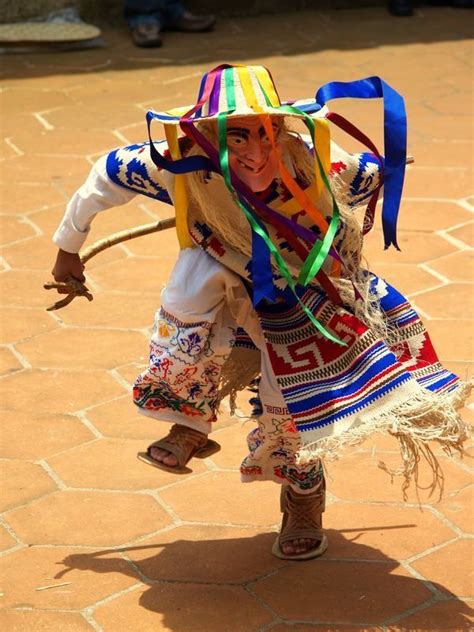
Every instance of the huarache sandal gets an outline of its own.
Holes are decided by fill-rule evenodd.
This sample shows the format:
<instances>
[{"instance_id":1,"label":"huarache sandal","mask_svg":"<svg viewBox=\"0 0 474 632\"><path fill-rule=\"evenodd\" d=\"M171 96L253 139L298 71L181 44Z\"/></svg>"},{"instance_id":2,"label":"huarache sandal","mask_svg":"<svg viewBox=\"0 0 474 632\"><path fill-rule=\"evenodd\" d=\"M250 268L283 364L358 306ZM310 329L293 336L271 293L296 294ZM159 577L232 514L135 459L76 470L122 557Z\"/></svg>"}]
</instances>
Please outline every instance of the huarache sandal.
<instances>
[{"instance_id":1,"label":"huarache sandal","mask_svg":"<svg viewBox=\"0 0 474 632\"><path fill-rule=\"evenodd\" d=\"M136 457L145 463L166 471L178 474L184 474L193 472L186 465L192 457L205 458L219 451L221 446L216 442L207 438L207 436L200 432L182 425L174 424L167 436L153 443L148 447L146 452L139 452ZM151 449L155 447L162 449L176 457L177 461L177 466L171 466L155 459L151 455Z\"/></svg>"},{"instance_id":2,"label":"huarache sandal","mask_svg":"<svg viewBox=\"0 0 474 632\"><path fill-rule=\"evenodd\" d=\"M288 486L282 486L280 502L283 515L281 530L272 548L273 555L283 560L306 560L315 558L320 556L326 551L328 544L327 538L322 531L322 514L325 508L325 483L324 478L314 492L306 495L297 494ZM318 541L316 546L302 553L286 554L282 551L281 545L297 539L310 539Z\"/></svg>"}]
</instances>

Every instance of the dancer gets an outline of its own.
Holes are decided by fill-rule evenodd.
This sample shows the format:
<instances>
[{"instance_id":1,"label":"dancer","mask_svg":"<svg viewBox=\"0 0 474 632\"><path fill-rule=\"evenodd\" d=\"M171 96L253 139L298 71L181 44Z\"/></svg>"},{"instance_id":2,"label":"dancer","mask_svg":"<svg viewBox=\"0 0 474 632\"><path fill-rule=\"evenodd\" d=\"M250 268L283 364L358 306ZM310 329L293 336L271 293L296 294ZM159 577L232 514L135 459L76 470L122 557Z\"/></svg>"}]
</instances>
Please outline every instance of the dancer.
<instances>
[{"instance_id":1,"label":"dancer","mask_svg":"<svg viewBox=\"0 0 474 632\"><path fill-rule=\"evenodd\" d=\"M151 342L149 367L135 380L134 401L144 415L173 424L169 433L138 456L148 464L180 474L189 472L189 460L213 454L220 446L209 438L222 398L229 395L232 408L237 391L252 387L255 425L248 437L249 451L240 468L243 482L271 480L281 485L282 526L272 552L282 559L308 559L322 555L328 544L321 527L326 495L322 461L342 455L346 447L358 444L374 432L390 433L400 442L406 486L415 474L420 454L435 463L428 441L461 451L466 429L456 410L462 405L471 387L441 366L423 324L408 301L386 281L367 270L361 260L363 237L372 227L378 195L384 184L383 222L385 245L397 247L396 222L406 159L405 111L402 98L379 78L328 84L316 92L316 99L281 103L270 73L264 67L221 65L203 76L196 105L147 115L149 142L114 150L95 164L88 179L71 200L53 240L60 248L53 272L56 281L85 278L78 252L97 212L125 203L138 193L173 204L181 250L157 313ZM363 133L324 105L327 99L345 97L384 97L385 158ZM350 155L330 140L330 121L367 145L369 152ZM151 131L158 121L164 125L166 141L152 142ZM355 210L366 204L364 222L359 222Z\"/></svg>"}]
</instances>

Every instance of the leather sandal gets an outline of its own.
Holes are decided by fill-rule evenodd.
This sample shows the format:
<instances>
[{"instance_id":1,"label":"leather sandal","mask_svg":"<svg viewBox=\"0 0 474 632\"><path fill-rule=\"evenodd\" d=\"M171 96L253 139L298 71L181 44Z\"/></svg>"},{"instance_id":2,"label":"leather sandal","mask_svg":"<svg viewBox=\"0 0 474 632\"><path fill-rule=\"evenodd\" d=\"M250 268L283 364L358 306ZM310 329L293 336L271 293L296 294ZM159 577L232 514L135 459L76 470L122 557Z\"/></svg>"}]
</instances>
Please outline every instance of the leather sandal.
<instances>
[{"instance_id":1,"label":"leather sandal","mask_svg":"<svg viewBox=\"0 0 474 632\"><path fill-rule=\"evenodd\" d=\"M190 459L194 457L201 458L205 458L219 451L222 447L216 442L207 438L207 436L200 432L185 426L174 424L167 436L153 443L148 447L146 452L139 452L136 457L142 461L159 469L177 474L183 474L190 473L193 471L186 466ZM177 466L171 466L157 460L151 456L151 449L155 447L162 449L176 457L177 461Z\"/></svg>"},{"instance_id":2,"label":"leather sandal","mask_svg":"<svg viewBox=\"0 0 474 632\"><path fill-rule=\"evenodd\" d=\"M280 501L283 517L281 530L272 548L273 555L283 560L306 560L315 558L320 556L326 551L328 544L327 538L322 531L322 514L325 509L325 482L324 477L313 493L304 495L296 494L290 486L282 486ZM288 554L283 553L281 545L298 539L310 539L318 541L316 546L302 553Z\"/></svg>"}]
</instances>

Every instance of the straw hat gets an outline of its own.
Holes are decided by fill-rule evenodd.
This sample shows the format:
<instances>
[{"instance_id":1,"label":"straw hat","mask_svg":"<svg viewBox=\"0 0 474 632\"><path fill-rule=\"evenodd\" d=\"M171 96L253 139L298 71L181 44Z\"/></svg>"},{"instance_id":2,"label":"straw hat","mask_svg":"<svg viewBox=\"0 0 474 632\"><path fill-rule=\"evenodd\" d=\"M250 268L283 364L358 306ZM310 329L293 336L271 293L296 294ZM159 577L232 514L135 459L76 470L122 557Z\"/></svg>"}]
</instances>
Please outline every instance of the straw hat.
<instances>
[{"instance_id":1,"label":"straw hat","mask_svg":"<svg viewBox=\"0 0 474 632\"><path fill-rule=\"evenodd\" d=\"M59 42L69 42L91 40L100 36L100 29L92 25L81 23L31 22L14 23L0 24L0 43L5 44L14 44L26 42L36 43Z\"/></svg>"},{"instance_id":2,"label":"straw hat","mask_svg":"<svg viewBox=\"0 0 474 632\"><path fill-rule=\"evenodd\" d=\"M311 115L321 110L321 106L313 99L285 102L281 102L271 75L267 69L261 66L231 66L223 64L204 74L199 91L197 105L181 107L162 112L149 111L149 116L167 125L179 125L184 118L195 123L208 120L215 120L220 113L230 117L252 116L266 114L274 116L294 116L303 119L305 114ZM299 112L293 111L289 108L299 108Z\"/></svg>"}]
</instances>

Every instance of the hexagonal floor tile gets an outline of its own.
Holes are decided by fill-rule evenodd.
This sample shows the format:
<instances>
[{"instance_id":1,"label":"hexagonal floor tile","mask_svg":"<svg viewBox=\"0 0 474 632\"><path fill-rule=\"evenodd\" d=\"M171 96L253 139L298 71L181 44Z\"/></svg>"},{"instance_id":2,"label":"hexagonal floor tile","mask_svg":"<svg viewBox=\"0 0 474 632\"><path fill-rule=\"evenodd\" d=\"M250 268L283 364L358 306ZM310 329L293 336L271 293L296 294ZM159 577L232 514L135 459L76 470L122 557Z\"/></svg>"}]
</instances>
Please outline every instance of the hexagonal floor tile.
<instances>
[{"instance_id":1,"label":"hexagonal floor tile","mask_svg":"<svg viewBox=\"0 0 474 632\"><path fill-rule=\"evenodd\" d=\"M0 236L1 234L0 242L2 246L11 242L15 242L22 239L35 236L35 231L29 223L25 221L24 217L11 215L2 215L0 218Z\"/></svg>"},{"instance_id":2,"label":"hexagonal floor tile","mask_svg":"<svg viewBox=\"0 0 474 632\"><path fill-rule=\"evenodd\" d=\"M10 307L2 307L0 310L0 317L2 325L0 329L0 344L14 343L25 338L38 334L44 333L57 328L60 325L53 319L51 315L43 310L37 309L29 309Z\"/></svg>"},{"instance_id":3,"label":"hexagonal floor tile","mask_svg":"<svg viewBox=\"0 0 474 632\"><path fill-rule=\"evenodd\" d=\"M408 230L419 231L424 234L419 236L422 240L427 231L433 231L447 229L457 224L471 220L471 215L468 210L454 203L446 201L430 201L414 200L406 201L405 199L402 203L399 219L401 230ZM426 218L429 217L429 225L427 227Z\"/></svg>"},{"instance_id":4,"label":"hexagonal floor tile","mask_svg":"<svg viewBox=\"0 0 474 632\"><path fill-rule=\"evenodd\" d=\"M471 293L472 287L465 284L451 283L445 286L433 289L416 297L416 304L427 314L432 318L442 318L453 319L458 318L465 319L469 319L474 312L474 299Z\"/></svg>"},{"instance_id":5,"label":"hexagonal floor tile","mask_svg":"<svg viewBox=\"0 0 474 632\"><path fill-rule=\"evenodd\" d=\"M133 493L62 491L51 494L45 498L32 502L28 506L11 511L5 519L22 540L31 545L38 544L98 546L115 546L156 531L172 522L167 513L150 496Z\"/></svg>"},{"instance_id":6,"label":"hexagonal floor tile","mask_svg":"<svg viewBox=\"0 0 474 632\"><path fill-rule=\"evenodd\" d=\"M2 494L0 504L0 511L3 512L45 495L57 489L57 485L41 466L16 460L12 461L2 460L0 463L0 479L2 482Z\"/></svg>"},{"instance_id":7,"label":"hexagonal floor tile","mask_svg":"<svg viewBox=\"0 0 474 632\"><path fill-rule=\"evenodd\" d=\"M99 329L77 328L61 328L34 338L28 341L18 343L17 348L35 367L50 368L81 369L111 369L134 359L149 347L146 339L142 334L137 332Z\"/></svg>"},{"instance_id":8,"label":"hexagonal floor tile","mask_svg":"<svg viewBox=\"0 0 474 632\"><path fill-rule=\"evenodd\" d=\"M19 360L13 353L11 350L5 347L0 347L0 376L6 375L13 374L22 369L23 367L22 363Z\"/></svg>"},{"instance_id":9,"label":"hexagonal floor tile","mask_svg":"<svg viewBox=\"0 0 474 632\"><path fill-rule=\"evenodd\" d=\"M468 630L472 631L474 627L474 612L472 608L469 604L457 599L453 599L446 601L436 603L420 611L405 618L400 619L398 623L387 627L388 632L406 632L407 629L412 630L434 630L438 631L445 630L449 632L464 630Z\"/></svg>"},{"instance_id":10,"label":"hexagonal floor tile","mask_svg":"<svg viewBox=\"0 0 474 632\"><path fill-rule=\"evenodd\" d=\"M429 267L454 282L472 282L474 278L474 252L470 251L461 251L430 262Z\"/></svg>"},{"instance_id":11,"label":"hexagonal floor tile","mask_svg":"<svg viewBox=\"0 0 474 632\"><path fill-rule=\"evenodd\" d=\"M324 526L327 531L330 545L325 558L351 559L403 560L434 546L456 537L456 533L444 524L429 510L422 511L417 508L345 503L334 503L327 507L324 518Z\"/></svg>"},{"instance_id":12,"label":"hexagonal floor tile","mask_svg":"<svg viewBox=\"0 0 474 632\"><path fill-rule=\"evenodd\" d=\"M129 490L141 490L157 488L177 481L177 475L171 472L166 472L146 464L138 460L137 453L146 451L147 441L126 439L100 439L93 442L70 450L48 460L50 466L70 488L83 488ZM189 467L196 473L207 471L202 459L194 459ZM102 463L106 467L99 467Z\"/></svg>"},{"instance_id":13,"label":"hexagonal floor tile","mask_svg":"<svg viewBox=\"0 0 474 632\"><path fill-rule=\"evenodd\" d=\"M177 233L175 229L168 229L165 231L156 233L128 242L127 247L133 254L143 256L169 256L177 258L179 251L179 245L177 237ZM168 209L167 216L171 215L171 209Z\"/></svg>"},{"instance_id":14,"label":"hexagonal floor tile","mask_svg":"<svg viewBox=\"0 0 474 632\"><path fill-rule=\"evenodd\" d=\"M384 461L389 469L396 469L400 464L401 455L394 453L381 453L375 455L375 459L368 454L360 453L348 453L339 461L329 464L327 483L329 491L339 498L349 500L354 500L384 502L403 502L402 487L402 477L395 477L392 485L389 474L377 467L376 462ZM439 461L445 475L444 494L450 494L467 486L473 481L470 474L456 465L455 460L440 456ZM431 481L431 471L425 463L421 462L419 466L419 486L418 495L413 481L407 492L407 502L418 503L435 504L439 499L437 492L430 496L428 487Z\"/></svg>"},{"instance_id":15,"label":"hexagonal floor tile","mask_svg":"<svg viewBox=\"0 0 474 632\"><path fill-rule=\"evenodd\" d=\"M4 458L31 460L40 459L89 441L95 437L88 428L78 419L72 416L56 414L35 414L17 411L2 411L2 430L0 434L0 452Z\"/></svg>"},{"instance_id":16,"label":"hexagonal floor tile","mask_svg":"<svg viewBox=\"0 0 474 632\"><path fill-rule=\"evenodd\" d=\"M105 551L93 549L53 547L29 547L14 552L0 559L0 567L4 580L2 586L3 596L2 603L5 608L14 608L21 604L28 604L31 608L68 610L81 609L135 584L139 579L130 564L121 558L118 552ZM37 589L46 586L58 587L39 591ZM66 581L69 585L61 586Z\"/></svg>"},{"instance_id":17,"label":"hexagonal floor tile","mask_svg":"<svg viewBox=\"0 0 474 632\"><path fill-rule=\"evenodd\" d=\"M30 271L18 270L8 270L1 275L1 288L3 305L18 308L40 308L45 309L51 300L46 292L40 292L39 290L47 280L43 271L29 270Z\"/></svg>"},{"instance_id":18,"label":"hexagonal floor tile","mask_svg":"<svg viewBox=\"0 0 474 632\"><path fill-rule=\"evenodd\" d=\"M471 222L463 226L453 230L449 231L449 234L453 237L463 242L470 247L474 247L474 232L473 228L474 224Z\"/></svg>"},{"instance_id":19,"label":"hexagonal floor tile","mask_svg":"<svg viewBox=\"0 0 474 632\"><path fill-rule=\"evenodd\" d=\"M123 262L117 262L104 266L99 270L94 270L90 275L99 285L105 289L137 292L152 293L158 298L164 283L168 281L171 271L174 266L176 261L175 257L144 257L136 258L132 257L127 260L126 273L125 275Z\"/></svg>"},{"instance_id":20,"label":"hexagonal floor tile","mask_svg":"<svg viewBox=\"0 0 474 632\"><path fill-rule=\"evenodd\" d=\"M401 292L405 295L409 295L415 292L440 285L440 280L433 275L419 267L417 264L399 263L384 263L378 262L370 268L372 272L396 286L397 290Z\"/></svg>"},{"instance_id":21,"label":"hexagonal floor tile","mask_svg":"<svg viewBox=\"0 0 474 632\"><path fill-rule=\"evenodd\" d=\"M422 603L432 595L422 582L410 576L407 570L397 567L397 563L331 562L322 558L318 560L289 566L269 577L256 582L253 586L255 593L284 619L300 621L318 621L332 623L379 623L407 609Z\"/></svg>"},{"instance_id":22,"label":"hexagonal floor tile","mask_svg":"<svg viewBox=\"0 0 474 632\"><path fill-rule=\"evenodd\" d=\"M158 297L152 294L148 295L141 293L116 293L104 291L95 295L92 303L82 300L76 300L69 306L57 314L64 322L78 326L89 327L101 327L131 329L140 329L152 327L155 312L159 302Z\"/></svg>"},{"instance_id":23,"label":"hexagonal floor tile","mask_svg":"<svg viewBox=\"0 0 474 632\"><path fill-rule=\"evenodd\" d=\"M474 555L474 541L471 539L461 539L432 552L417 560L411 563L411 566L425 577L428 581L435 582L439 586L439 584L445 593L459 597L473 598L473 586L474 572L471 564L466 564L466 560L472 560ZM459 571L463 568L463 572Z\"/></svg>"},{"instance_id":24,"label":"hexagonal floor tile","mask_svg":"<svg viewBox=\"0 0 474 632\"><path fill-rule=\"evenodd\" d=\"M323 624L321 625L311 624L310 629L307 624L299 624L289 623L287 624L283 624L277 625L271 628L271 632L310 632L314 630L323 630L326 632L380 632L382 628L377 626L363 626L359 625L355 626L345 625L342 629L340 625Z\"/></svg>"},{"instance_id":25,"label":"hexagonal floor tile","mask_svg":"<svg viewBox=\"0 0 474 632\"><path fill-rule=\"evenodd\" d=\"M446 360L453 361L469 362L472 370L472 354L471 350L474 344L474 333L471 320L442 319L444 320L431 320L426 323L429 334L438 356L442 361ZM463 378L461 374L458 375Z\"/></svg>"},{"instance_id":26,"label":"hexagonal floor tile","mask_svg":"<svg viewBox=\"0 0 474 632\"><path fill-rule=\"evenodd\" d=\"M470 486L453 495L444 498L441 502L436 505L436 509L440 511L446 518L456 525L466 533L473 533L474 528L473 519L474 498L473 497L474 487Z\"/></svg>"},{"instance_id":27,"label":"hexagonal floor tile","mask_svg":"<svg viewBox=\"0 0 474 632\"><path fill-rule=\"evenodd\" d=\"M5 551L14 547L17 545L17 541L13 538L4 526L0 526L0 551Z\"/></svg>"},{"instance_id":28,"label":"hexagonal floor tile","mask_svg":"<svg viewBox=\"0 0 474 632\"><path fill-rule=\"evenodd\" d=\"M280 520L279 505L279 486L269 482L251 483L241 484L238 472L214 472L197 478L187 480L171 488L160 491L160 497L184 520L208 523L217 523L253 526L266 526L273 525ZM255 495L258 491L258 503Z\"/></svg>"},{"instance_id":29,"label":"hexagonal floor tile","mask_svg":"<svg viewBox=\"0 0 474 632\"><path fill-rule=\"evenodd\" d=\"M253 580L287 564L271 555L271 548L276 536L274 532L264 532L255 528L203 526L195 524L191 526L180 526L154 536L124 550L125 555L133 560L143 574L149 579L178 582L215 583L239 583Z\"/></svg>"},{"instance_id":30,"label":"hexagonal floor tile","mask_svg":"<svg viewBox=\"0 0 474 632\"><path fill-rule=\"evenodd\" d=\"M248 434L256 425L252 423L244 424L238 419L236 423L221 430L212 436L215 440L219 442L222 447L221 451L211 456L212 461L220 468L238 470L243 459L248 453L246 438Z\"/></svg>"},{"instance_id":31,"label":"hexagonal floor tile","mask_svg":"<svg viewBox=\"0 0 474 632\"><path fill-rule=\"evenodd\" d=\"M0 624L3 629L9 632L22 632L43 630L49 632L82 632L91 632L95 629L79 614L74 613L25 610L4 610L0 612Z\"/></svg>"},{"instance_id":32,"label":"hexagonal floor tile","mask_svg":"<svg viewBox=\"0 0 474 632\"><path fill-rule=\"evenodd\" d=\"M124 393L123 387L118 384L116 380L104 371L29 370L28 370L14 375L5 377L2 381L2 400L7 409L21 411L27 413L34 409L35 414L52 413L64 414L81 410L89 405L96 404L112 399Z\"/></svg>"},{"instance_id":33,"label":"hexagonal floor tile","mask_svg":"<svg viewBox=\"0 0 474 632\"><path fill-rule=\"evenodd\" d=\"M46 182L28 183L23 184L21 197L18 194L18 183L15 181L2 184L2 212L14 214L19 213L26 213L57 204L66 202L65 196L60 192L54 189L51 184ZM27 136L31 139L30 135Z\"/></svg>"},{"instance_id":34,"label":"hexagonal floor tile","mask_svg":"<svg viewBox=\"0 0 474 632\"><path fill-rule=\"evenodd\" d=\"M374 229L373 234L369 235L364 244L364 253L370 265L368 266L381 264L386 265L392 263L403 264L401 263L414 264L426 262L454 252L458 249L441 237L432 233L422 233L411 231L401 231L398 237L398 241L401 251L392 248L385 251L383 249L383 240L381 231ZM388 277L387 281L396 285L396 278Z\"/></svg>"},{"instance_id":35,"label":"hexagonal floor tile","mask_svg":"<svg viewBox=\"0 0 474 632\"><path fill-rule=\"evenodd\" d=\"M92 408L87 411L87 417L101 434L107 437L111 437L129 439L138 439L151 442L160 436L164 436L169 430L168 424L163 423L138 413L137 408L132 401L131 395L129 394L120 398Z\"/></svg>"},{"instance_id":36,"label":"hexagonal floor tile","mask_svg":"<svg viewBox=\"0 0 474 632\"><path fill-rule=\"evenodd\" d=\"M458 170L449 172L449 177L437 177L439 170L433 169L425 169L427 170L416 169L416 163L411 177L406 179L404 190L404 197L427 197L451 199L457 199L462 198L468 195L472 192L472 179L469 170ZM444 117L439 117L438 122L442 124Z\"/></svg>"},{"instance_id":37,"label":"hexagonal floor tile","mask_svg":"<svg viewBox=\"0 0 474 632\"><path fill-rule=\"evenodd\" d=\"M169 585L156 585L135 590L97 608L92 616L103 629L118 632L127 632L131 629L146 631L159 630L165 632L177 630L197 632L221 632L228 629L231 620L232 632L249 632L271 622L272 618L268 611L241 587L231 586L211 586L192 584L173 584Z\"/></svg>"}]
</instances>

